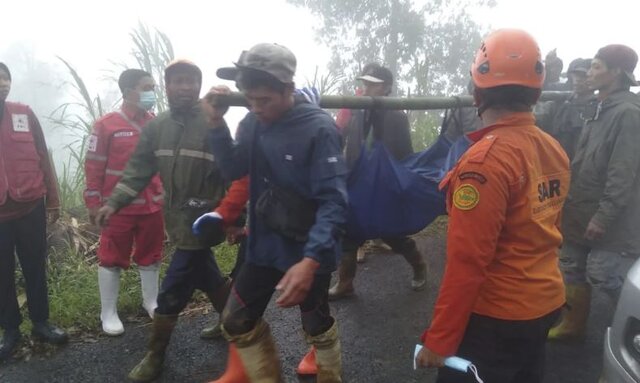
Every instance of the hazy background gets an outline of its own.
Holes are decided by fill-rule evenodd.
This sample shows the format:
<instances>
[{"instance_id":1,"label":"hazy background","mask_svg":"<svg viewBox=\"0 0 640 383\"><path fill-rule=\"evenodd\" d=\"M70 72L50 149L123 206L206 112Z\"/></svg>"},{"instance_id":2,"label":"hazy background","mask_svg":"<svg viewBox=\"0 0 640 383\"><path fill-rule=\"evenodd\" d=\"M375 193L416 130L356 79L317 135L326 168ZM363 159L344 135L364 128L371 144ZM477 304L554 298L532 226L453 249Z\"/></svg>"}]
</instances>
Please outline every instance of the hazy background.
<instances>
[{"instance_id":1,"label":"hazy background","mask_svg":"<svg viewBox=\"0 0 640 383\"><path fill-rule=\"evenodd\" d=\"M320 74L334 72L341 65L334 63L331 69L332 50L319 34L324 20L308 8L290 3L318 4L322 1L270 0L201 1L183 0L178 2L113 0L108 2L59 0L55 2L24 0L20 2L3 2L0 26L0 61L6 62L13 74L13 87L9 99L30 104L43 122L49 143L54 149L55 162L60 162L66 155L62 147L71 140L62 128L53 129L47 118L57 106L78 98L70 83L72 78L56 56L62 57L74 67L85 82L92 97L99 95L106 110L110 110L118 104L119 93L114 80L122 69L115 63L124 63L135 68L135 62L129 54L133 48L129 33L141 22L164 33L171 39L176 57L191 59L201 67L204 73L203 93L210 86L220 82L215 76L215 69L229 64L238 57L241 51L259 42L277 42L290 48L297 55L299 67L296 82L301 85L310 82L316 72ZM464 11L483 33L491 29L503 27L517 27L525 29L535 36L544 52L556 48L566 67L575 57L591 57L599 47L611 43L625 43L640 52L640 40L636 21L640 15L640 2L617 0L597 3L578 1L539 0L535 1L511 0L485 1L395 1L418 8L430 4L435 9L445 9L439 14L425 14L424 18L430 23L441 23L450 15L455 18L460 10L448 12L445 8L464 2ZM407 69L405 79L400 81L402 95L420 89L420 85L411 83L411 72ZM344 0L343 5L363 8L377 6L385 2ZM232 126L244 113L242 109L235 108L229 117ZM442 93L450 93L454 83L447 82L450 86L441 85ZM385 54L372 53L384 62ZM384 21L385 15L379 13L378 18ZM426 58L430 47L424 47ZM439 37L431 36L431 44ZM354 72L345 71L346 78ZM423 93L430 91L423 86Z\"/></svg>"}]
</instances>

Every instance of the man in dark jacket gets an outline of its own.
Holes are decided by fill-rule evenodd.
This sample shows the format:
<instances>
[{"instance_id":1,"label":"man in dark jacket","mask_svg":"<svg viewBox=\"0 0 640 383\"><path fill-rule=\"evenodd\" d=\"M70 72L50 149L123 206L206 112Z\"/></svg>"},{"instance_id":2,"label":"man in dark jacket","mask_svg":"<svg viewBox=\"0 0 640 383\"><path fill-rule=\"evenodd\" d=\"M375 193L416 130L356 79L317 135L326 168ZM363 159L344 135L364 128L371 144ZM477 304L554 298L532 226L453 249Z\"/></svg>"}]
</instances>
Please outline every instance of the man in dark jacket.
<instances>
[{"instance_id":1,"label":"man in dark jacket","mask_svg":"<svg viewBox=\"0 0 640 383\"><path fill-rule=\"evenodd\" d=\"M234 80L249 102L250 112L240 123L239 132L235 146L223 117L226 110L216 104L216 95L229 92L227 87L213 87L205 104L211 125L210 141L224 176L230 181L250 175L249 235L245 262L236 278L223 315L223 332L231 343L228 374L244 370L250 382L281 382L279 359L269 327L262 317L275 288L280 294L276 302L279 307L300 306L302 323L308 343L317 347L318 382L341 382L341 366L340 345L336 321L330 314L328 300L330 278L340 251L342 227L346 219L347 198L346 189L346 170L341 152L340 137L332 118L317 106L294 98L295 56L286 48L276 44L258 44L241 55L235 67L218 69L218 77ZM231 381L226 376L220 381Z\"/></svg>"},{"instance_id":2,"label":"man in dark jacket","mask_svg":"<svg viewBox=\"0 0 640 383\"><path fill-rule=\"evenodd\" d=\"M51 343L63 343L67 341L67 333L49 323L49 309L46 272L46 261L47 251L46 228L48 218L50 223L54 223L60 217L60 209L55 172L48 153L44 136L38 120L32 110L27 105L6 101L11 87L11 75L8 68L4 63L0 63L0 326L4 332L0 349L0 361L9 358L19 342L21 336L19 326L22 320L16 295L15 276L15 257L18 257L26 283L27 303L33 326L32 333L35 337Z\"/></svg>"},{"instance_id":3,"label":"man in dark jacket","mask_svg":"<svg viewBox=\"0 0 640 383\"><path fill-rule=\"evenodd\" d=\"M536 120L536 125L541 129L553 136L560 144L569 157L570 161L574 157L584 122L584 116L587 111L595 101L594 90L587 85L587 72L591 66L591 59L583 59L579 58L572 61L567 71L568 81L574 92L568 100L558 101L551 101L539 104L536 108L535 112Z\"/></svg>"},{"instance_id":4,"label":"man in dark jacket","mask_svg":"<svg viewBox=\"0 0 640 383\"><path fill-rule=\"evenodd\" d=\"M127 165L123 175L105 204L97 213L96 222L103 227L114 213L133 202L139 193L146 188L156 174L160 175L165 192L164 207L164 216L169 237L176 247L158 295L148 353L129 375L131 380L144 382L154 380L161 372L166 349L180 312L186 307L195 289L205 292L216 310L221 314L229 291L229 283L221 274L208 242L192 233L192 224L199 216L217 206L224 194L226 187L207 141L208 124L199 102L202 74L197 65L185 60L178 60L168 65L165 71L165 81L170 110L160 114L143 128L138 144Z\"/></svg>"},{"instance_id":5,"label":"man in dark jacket","mask_svg":"<svg viewBox=\"0 0 640 383\"><path fill-rule=\"evenodd\" d=\"M629 90L631 85L637 85L633 74L638 58L637 53L625 45L609 45L600 49L592 61L587 80L592 89L598 90L597 102L592 110L585 115L586 121L572 163L572 178L569 193L564 208L562 227L564 242L560 259L565 281L568 303L571 308L564 317L562 322L548 333L551 339L583 338L589 310L592 286L601 289L616 301L624 280L620 265L622 255L640 255L640 237L637 231L640 224L640 153L637 146L640 141L640 99Z\"/></svg>"},{"instance_id":6,"label":"man in dark jacket","mask_svg":"<svg viewBox=\"0 0 640 383\"><path fill-rule=\"evenodd\" d=\"M373 141L381 141L396 160L400 160L413 153L410 132L409 122L406 114L401 111L375 109L370 111L354 111L351 120L344 133L345 137L345 156L348 168L352 170L361 154L361 148L370 146ZM353 281L356 275L357 263L357 250L364 242L355 239L345 238L342 257L338 271L338 283L329 291L330 299L335 300L348 296L354 292ZM413 268L413 279L411 285L414 290L421 290L426 284L426 277L427 271L426 264L417 248L415 241L407 236L398 238L384 238L383 242L389 245L394 252L402 255ZM368 64L362 76L357 78L363 82L363 95L377 97L388 96L391 92L393 84L393 75L387 68L374 64Z\"/></svg>"},{"instance_id":7,"label":"man in dark jacket","mask_svg":"<svg viewBox=\"0 0 640 383\"><path fill-rule=\"evenodd\" d=\"M561 145L567 154L570 160L574 158L576 148L584 122L584 115L594 99L594 90L587 85L587 73L591 65L591 59L585 59L579 58L572 61L568 68L567 73L569 80L568 82L572 88L573 92L572 96L568 100L560 101L554 101L538 104L535 111L536 125L554 137Z\"/></svg>"}]
</instances>

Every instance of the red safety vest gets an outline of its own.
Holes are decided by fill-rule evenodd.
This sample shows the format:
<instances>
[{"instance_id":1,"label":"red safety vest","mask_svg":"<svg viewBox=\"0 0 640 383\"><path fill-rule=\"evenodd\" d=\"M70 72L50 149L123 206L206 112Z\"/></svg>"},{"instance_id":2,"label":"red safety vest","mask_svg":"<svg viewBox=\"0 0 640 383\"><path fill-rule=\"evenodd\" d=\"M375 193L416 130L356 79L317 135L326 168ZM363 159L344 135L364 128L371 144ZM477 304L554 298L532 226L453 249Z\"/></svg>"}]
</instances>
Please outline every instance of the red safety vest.
<instances>
[{"instance_id":1,"label":"red safety vest","mask_svg":"<svg viewBox=\"0 0 640 383\"><path fill-rule=\"evenodd\" d=\"M33 112L26 105L10 102L5 102L5 111L0 126L0 205L4 204L8 197L17 202L24 202L33 201L44 196L47 190L44 180L44 174L41 168L41 159L35 144L35 139L32 131L33 119Z\"/></svg>"}]
</instances>

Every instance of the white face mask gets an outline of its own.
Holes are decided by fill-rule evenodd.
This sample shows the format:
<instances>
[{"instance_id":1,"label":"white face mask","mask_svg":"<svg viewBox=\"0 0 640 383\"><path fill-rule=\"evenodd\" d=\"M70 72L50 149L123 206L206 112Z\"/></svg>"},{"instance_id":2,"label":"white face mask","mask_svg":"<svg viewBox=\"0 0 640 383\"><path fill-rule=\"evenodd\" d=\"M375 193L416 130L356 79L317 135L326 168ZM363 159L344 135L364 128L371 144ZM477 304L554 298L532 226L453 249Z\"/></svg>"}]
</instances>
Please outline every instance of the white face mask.
<instances>
[{"instance_id":1,"label":"white face mask","mask_svg":"<svg viewBox=\"0 0 640 383\"><path fill-rule=\"evenodd\" d=\"M142 91L144 92L139 92L139 99L138 106L142 109L148 111L152 109L155 105L156 101L156 96L154 91Z\"/></svg>"}]
</instances>

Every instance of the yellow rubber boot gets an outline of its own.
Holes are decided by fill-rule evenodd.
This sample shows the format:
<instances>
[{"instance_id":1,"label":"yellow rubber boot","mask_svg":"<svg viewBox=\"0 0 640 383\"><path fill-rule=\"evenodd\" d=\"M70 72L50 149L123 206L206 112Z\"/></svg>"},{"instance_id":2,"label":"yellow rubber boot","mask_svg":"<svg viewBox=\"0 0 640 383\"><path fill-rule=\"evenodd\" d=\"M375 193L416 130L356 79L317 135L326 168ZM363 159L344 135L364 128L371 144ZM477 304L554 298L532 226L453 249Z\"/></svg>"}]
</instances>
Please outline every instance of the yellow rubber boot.
<instances>
[{"instance_id":1,"label":"yellow rubber boot","mask_svg":"<svg viewBox=\"0 0 640 383\"><path fill-rule=\"evenodd\" d=\"M342 383L342 370L341 351L341 346L338 333L337 323L335 321L331 328L322 334L315 336L306 335L307 342L315 347L316 351L317 378L316 383Z\"/></svg>"},{"instance_id":2,"label":"yellow rubber boot","mask_svg":"<svg viewBox=\"0 0 640 383\"><path fill-rule=\"evenodd\" d=\"M269 325L261 318L252 331L241 335L236 336L228 334L225 330L223 324L223 333L229 342L235 342L245 372L251 383L280 383L282 380L280 362L277 349L271 333Z\"/></svg>"},{"instance_id":3,"label":"yellow rubber boot","mask_svg":"<svg viewBox=\"0 0 640 383\"><path fill-rule=\"evenodd\" d=\"M236 345L233 343L229 343L229 350L228 361L225 373L219 378L209 383L251 383L245 371L244 366L240 357L238 353Z\"/></svg>"},{"instance_id":4,"label":"yellow rubber boot","mask_svg":"<svg viewBox=\"0 0 640 383\"><path fill-rule=\"evenodd\" d=\"M591 292L591 286L587 284L570 284L565 286L566 292L566 296L568 308L563 311L563 316L560 323L549 330L548 337L549 340L562 341L581 340L585 338L587 320L590 312Z\"/></svg>"},{"instance_id":5,"label":"yellow rubber boot","mask_svg":"<svg viewBox=\"0 0 640 383\"><path fill-rule=\"evenodd\" d=\"M357 262L356 260L357 256L355 252L344 252L340 263L338 267L338 281L333 287L329 289L329 300L334 301L353 295L354 291L353 282L356 274L357 266Z\"/></svg>"}]
</instances>

